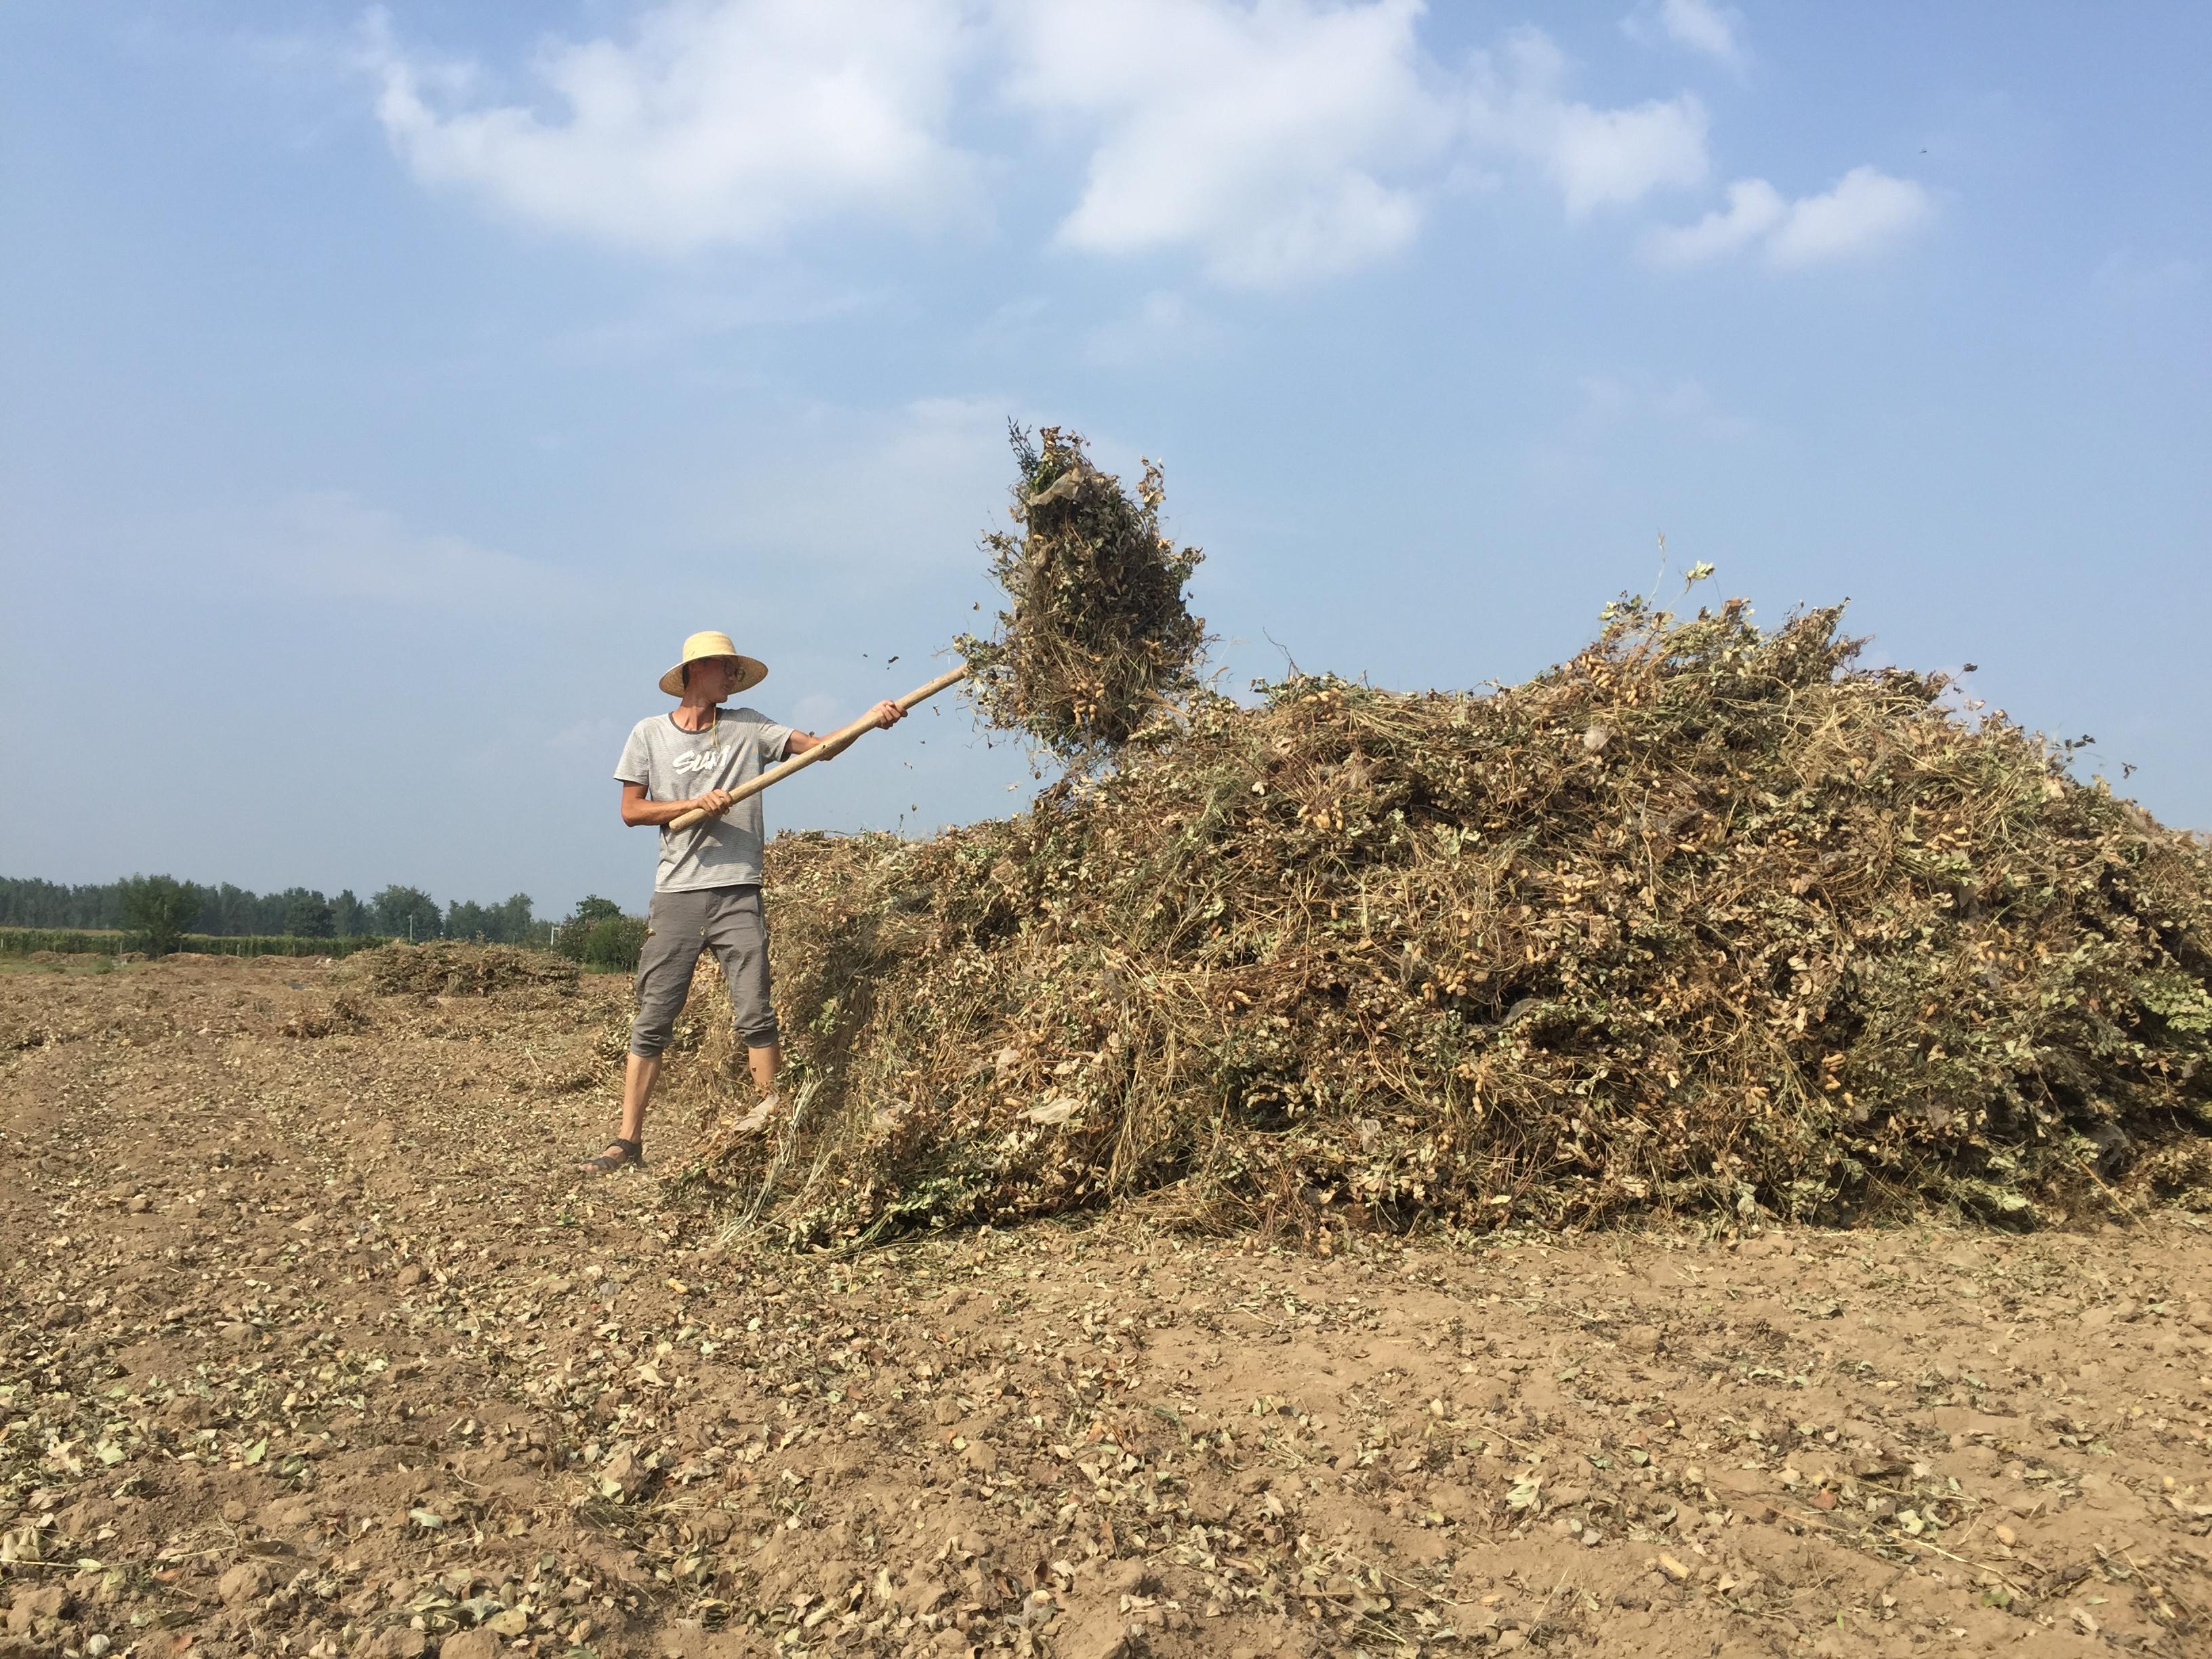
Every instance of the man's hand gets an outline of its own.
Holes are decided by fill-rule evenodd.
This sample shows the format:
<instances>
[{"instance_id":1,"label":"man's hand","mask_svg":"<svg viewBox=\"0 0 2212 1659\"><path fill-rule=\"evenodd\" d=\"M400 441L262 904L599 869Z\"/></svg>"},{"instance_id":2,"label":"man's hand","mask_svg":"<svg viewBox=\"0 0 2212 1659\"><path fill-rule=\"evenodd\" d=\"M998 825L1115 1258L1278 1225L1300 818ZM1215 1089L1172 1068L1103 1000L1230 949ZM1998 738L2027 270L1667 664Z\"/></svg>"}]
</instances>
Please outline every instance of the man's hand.
<instances>
[{"instance_id":1,"label":"man's hand","mask_svg":"<svg viewBox=\"0 0 2212 1659\"><path fill-rule=\"evenodd\" d=\"M710 817L720 815L732 803L733 796L731 791L716 789L694 798L688 803L687 810L695 809L704 811Z\"/></svg>"},{"instance_id":2,"label":"man's hand","mask_svg":"<svg viewBox=\"0 0 2212 1659\"><path fill-rule=\"evenodd\" d=\"M856 731L850 735L832 740L802 732L794 732L788 742L787 754L793 757L820 749L818 759L823 761L833 759L856 741L860 732ZM878 703L870 713L876 729L888 729L906 717L907 712L895 702L887 700Z\"/></svg>"},{"instance_id":3,"label":"man's hand","mask_svg":"<svg viewBox=\"0 0 2212 1659\"><path fill-rule=\"evenodd\" d=\"M907 711L902 709L895 701L886 700L878 703L872 712L876 729L888 729L906 717ZM857 740L857 734L829 744L821 757L825 760L832 759Z\"/></svg>"}]
</instances>

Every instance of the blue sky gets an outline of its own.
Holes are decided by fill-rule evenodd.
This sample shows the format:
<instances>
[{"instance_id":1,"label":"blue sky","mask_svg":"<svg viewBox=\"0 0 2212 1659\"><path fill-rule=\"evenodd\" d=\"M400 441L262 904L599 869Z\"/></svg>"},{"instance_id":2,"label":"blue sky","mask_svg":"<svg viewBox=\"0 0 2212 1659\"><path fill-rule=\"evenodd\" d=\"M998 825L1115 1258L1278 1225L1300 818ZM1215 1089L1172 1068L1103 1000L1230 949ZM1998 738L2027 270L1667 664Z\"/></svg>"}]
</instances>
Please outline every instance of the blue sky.
<instances>
[{"instance_id":1,"label":"blue sky","mask_svg":"<svg viewBox=\"0 0 2212 1659\"><path fill-rule=\"evenodd\" d=\"M1110 466L1164 459L1172 527L1209 550L1194 589L1232 689L1295 661L1406 688L1519 679L1577 648L1610 596L1702 559L1766 617L1844 597L1881 657L1927 668L1978 663L1974 690L2037 728L2100 739L2091 760L2169 821L2212 827L2204 615L2212 513L2212 122L2194 83L2212 48L2203 5L1729 7L1699 0L1533 6L1212 0L705 0L646 5L17 6L0 18L0 872L85 881L152 869L255 887L422 884L442 898L530 891L547 914L592 890L642 905L653 849L615 818L614 756L684 633L720 626L772 665L758 706L817 729L923 678L986 592L975 541L1003 513L1007 418L1074 426ZM961 704L944 706L771 796L772 824L926 828L1013 808L1032 786L1019 750L982 744Z\"/></svg>"}]
</instances>

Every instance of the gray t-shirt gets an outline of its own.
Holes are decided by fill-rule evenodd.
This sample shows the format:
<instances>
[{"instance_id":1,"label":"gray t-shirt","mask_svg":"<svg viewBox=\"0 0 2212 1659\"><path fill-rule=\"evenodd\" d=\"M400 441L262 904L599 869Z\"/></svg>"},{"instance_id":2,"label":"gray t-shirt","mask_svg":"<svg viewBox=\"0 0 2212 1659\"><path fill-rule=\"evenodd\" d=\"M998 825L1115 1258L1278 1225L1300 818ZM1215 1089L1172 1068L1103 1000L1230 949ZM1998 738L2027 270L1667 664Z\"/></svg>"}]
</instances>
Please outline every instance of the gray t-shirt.
<instances>
[{"instance_id":1,"label":"gray t-shirt","mask_svg":"<svg viewBox=\"0 0 2212 1659\"><path fill-rule=\"evenodd\" d=\"M684 800L715 788L733 789L782 758L793 728L772 722L753 708L720 709L707 731L686 732L666 713L639 721L628 738L614 776L622 782L643 784L648 800ZM655 891L684 891L761 882L764 828L760 797L755 794L721 816L681 830L662 827Z\"/></svg>"}]
</instances>

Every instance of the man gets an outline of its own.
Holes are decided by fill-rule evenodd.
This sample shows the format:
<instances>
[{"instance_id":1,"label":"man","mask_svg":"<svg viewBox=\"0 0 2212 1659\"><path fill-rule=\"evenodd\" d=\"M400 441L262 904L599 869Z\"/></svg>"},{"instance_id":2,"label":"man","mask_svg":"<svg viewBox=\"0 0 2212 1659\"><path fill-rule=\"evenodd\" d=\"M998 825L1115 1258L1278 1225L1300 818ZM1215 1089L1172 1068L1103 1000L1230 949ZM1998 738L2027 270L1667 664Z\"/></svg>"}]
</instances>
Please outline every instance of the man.
<instances>
[{"instance_id":1,"label":"man","mask_svg":"<svg viewBox=\"0 0 2212 1659\"><path fill-rule=\"evenodd\" d=\"M728 635L709 631L686 639L678 664L660 678L659 689L680 700L672 713L641 720L629 735L615 774L622 787L621 817L629 825L662 827L658 869L636 981L636 1011L627 1062L619 1131L603 1152L578 1164L582 1172L602 1174L642 1163L642 1127L675 1020L684 1005L701 950L715 951L728 985L737 1035L748 1048L749 1069L764 1099L771 1093L781 1063L777 1027L770 1000L766 937L761 894L763 823L758 794L731 807L731 792L772 764L818 747L823 738L780 725L749 708L724 710L724 701L763 680L764 665L737 653ZM905 714L888 700L873 710L878 728L889 728ZM696 807L710 816L686 830L665 829L670 821Z\"/></svg>"}]
</instances>

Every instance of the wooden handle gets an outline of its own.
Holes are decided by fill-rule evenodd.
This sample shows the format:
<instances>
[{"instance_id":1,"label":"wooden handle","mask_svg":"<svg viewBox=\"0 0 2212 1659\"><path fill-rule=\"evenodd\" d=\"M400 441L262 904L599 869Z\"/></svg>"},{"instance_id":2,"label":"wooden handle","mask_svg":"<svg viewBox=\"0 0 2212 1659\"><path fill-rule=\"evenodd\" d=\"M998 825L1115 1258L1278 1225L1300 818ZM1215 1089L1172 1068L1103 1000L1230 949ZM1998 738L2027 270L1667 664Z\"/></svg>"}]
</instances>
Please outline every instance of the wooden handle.
<instances>
[{"instance_id":1,"label":"wooden handle","mask_svg":"<svg viewBox=\"0 0 2212 1659\"><path fill-rule=\"evenodd\" d=\"M840 729L803 754L785 760L732 791L731 805L757 794L780 781L836 753L878 724L872 712ZM944 674L896 700L902 711L910 711L915 706L969 676L969 668L963 665ZM685 830L704 821L709 815L702 809L692 809L669 821L665 830Z\"/></svg>"}]
</instances>

